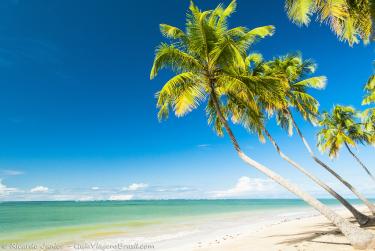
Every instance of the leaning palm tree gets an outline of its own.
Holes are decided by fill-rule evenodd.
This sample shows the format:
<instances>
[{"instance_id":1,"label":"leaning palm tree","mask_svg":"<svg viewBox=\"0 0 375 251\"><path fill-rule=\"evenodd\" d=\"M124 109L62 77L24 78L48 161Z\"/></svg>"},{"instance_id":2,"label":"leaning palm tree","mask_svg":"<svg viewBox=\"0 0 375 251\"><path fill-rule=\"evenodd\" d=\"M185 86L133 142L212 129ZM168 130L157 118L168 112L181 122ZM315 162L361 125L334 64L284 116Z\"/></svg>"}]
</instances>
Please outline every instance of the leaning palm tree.
<instances>
[{"instance_id":1,"label":"leaning palm tree","mask_svg":"<svg viewBox=\"0 0 375 251\"><path fill-rule=\"evenodd\" d=\"M335 34L342 40L347 41L351 46L361 40L366 43L373 39L375 12L375 3L371 0L319 0L315 1L311 0L285 0L285 8L289 18L295 23L301 26L309 24L312 16L316 15L318 20L323 23L327 23Z\"/></svg>"},{"instance_id":2,"label":"leaning palm tree","mask_svg":"<svg viewBox=\"0 0 375 251\"><path fill-rule=\"evenodd\" d=\"M288 162L292 166L312 180L318 185L324 189L339 201L350 211L361 226L367 226L375 224L375 220L361 213L345 199L320 179L308 171L295 161L284 153L276 141L264 125L263 131L274 147L281 158ZM246 59L247 69L246 74L252 76L263 75L264 69L267 73L270 69L268 63L264 62L261 54L257 53L251 53ZM242 103L237 100L232 101L230 98L226 107L226 111L230 110L233 114L232 119L234 123L248 120L246 111L252 107L246 107L246 102ZM287 100L284 100L283 104L277 103L275 104L274 100L269 101L267 100L263 100L260 96L257 101L265 115L265 116L270 117L277 112L280 112L288 106ZM297 86L300 85L314 84L323 87L326 81L325 77L321 76L319 77L307 78L301 81ZM303 61L300 55L291 55L287 57L296 57L299 63ZM283 58L279 58L279 60L283 60ZM304 63L308 66L307 62Z\"/></svg>"},{"instance_id":3,"label":"leaning palm tree","mask_svg":"<svg viewBox=\"0 0 375 251\"><path fill-rule=\"evenodd\" d=\"M154 63L150 75L151 79L155 77L160 69L167 67L177 74L166 82L160 92L157 93L159 113L159 119L167 117L171 106L176 116L183 116L199 106L199 104L205 103L207 111L216 111L215 118L210 118L220 123L214 127L223 128L229 136L236 152L243 161L252 167L260 171L305 201L312 206L338 227L354 247L363 249L375 246L375 236L369 232L359 228L335 213L329 208L313 197L268 168L249 157L242 150L227 120L226 114L223 110L223 104L227 98L237 99L244 99L249 103L253 103L253 109L248 111L252 119L248 124L254 131L261 132L262 120L256 104L256 99L258 95L278 100L283 92L280 88L279 80L268 77L251 77L239 74L245 67L245 62L244 58L250 46L258 39L273 34L273 26L261 27L249 30L244 27L228 28L227 19L235 10L236 2L232 1L226 8L219 5L216 9L202 12L191 2L187 18L186 32L170 25L161 25L161 31L164 36L174 40L175 44L167 44L163 43L157 48ZM247 88L243 88L244 84Z\"/></svg>"},{"instance_id":4,"label":"leaning palm tree","mask_svg":"<svg viewBox=\"0 0 375 251\"><path fill-rule=\"evenodd\" d=\"M290 55L283 58L279 58L267 63L262 67L266 75L273 76L284 75L288 79L290 86L289 90L286 94L286 97L289 103L288 107L277 111L276 116L277 120L281 127L288 131L291 135L293 132L293 127L296 131L313 160L334 176L357 196L370 210L375 215L375 206L353 186L336 172L317 157L304 136L303 135L292 114L291 108L294 108L297 112L301 114L303 118L313 124L318 124L317 116L319 103L313 96L308 93L308 88L320 89L324 87L324 78L320 77L315 77L307 79L303 79L306 75L315 72L316 66L311 60L303 61L294 55Z\"/></svg>"},{"instance_id":5,"label":"leaning palm tree","mask_svg":"<svg viewBox=\"0 0 375 251\"><path fill-rule=\"evenodd\" d=\"M337 157L342 146L344 146L372 179L375 183L375 178L364 164L352 150L349 146L356 147L357 143L364 144L370 144L372 137L371 133L365 129L365 126L355 117L359 115L353 107L336 105L333 109L331 113L323 112L321 121L319 123L322 128L318 134L318 146L322 152L328 151L329 156L333 158Z\"/></svg>"}]
</instances>

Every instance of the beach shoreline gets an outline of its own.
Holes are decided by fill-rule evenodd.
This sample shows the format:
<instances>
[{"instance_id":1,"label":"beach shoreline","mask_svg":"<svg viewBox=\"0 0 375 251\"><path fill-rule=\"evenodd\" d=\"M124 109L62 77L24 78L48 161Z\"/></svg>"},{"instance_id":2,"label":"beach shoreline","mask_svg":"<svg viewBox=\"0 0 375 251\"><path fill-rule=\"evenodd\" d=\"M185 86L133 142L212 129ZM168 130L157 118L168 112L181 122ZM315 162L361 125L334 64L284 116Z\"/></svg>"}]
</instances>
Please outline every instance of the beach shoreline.
<instances>
[{"instance_id":1,"label":"beach shoreline","mask_svg":"<svg viewBox=\"0 0 375 251\"><path fill-rule=\"evenodd\" d=\"M1 204L0 209L3 224L0 228L0 244L3 250L19 249L26 250L53 250L76 251L101 250L106 251L127 250L187 251L262 250L353 250L346 240L335 227L316 211L299 200L174 200L170 201L76 202L45 202L33 203L27 202L5 203ZM335 200L324 200L324 203L337 213L351 220L349 212ZM360 211L368 213L366 207L362 206L358 200L351 201ZM19 221L20 215L24 215L28 221ZM6 248L14 243L16 247Z\"/></svg>"},{"instance_id":2,"label":"beach shoreline","mask_svg":"<svg viewBox=\"0 0 375 251\"><path fill-rule=\"evenodd\" d=\"M211 219L206 222L192 222L189 224L182 222L179 229L173 229L163 228L156 232L144 233L139 236L128 236L104 237L85 241L65 249L70 251L77 250L77 246L81 250L92 250L99 247L108 250L118 250L121 245L125 251L127 249L132 249L137 245L142 249L170 251L220 251L229 250L236 251L255 250L259 251L274 250L304 250L308 251L317 250L328 250L339 251L354 250L336 228L317 212L309 208L297 211L293 210L289 213L277 213L269 216L269 212L256 220L252 217L247 218L246 214L228 217L224 217L220 220ZM346 210L341 207L334 207L335 211L345 217L350 218L350 214ZM362 206L360 210L366 210Z\"/></svg>"}]
</instances>

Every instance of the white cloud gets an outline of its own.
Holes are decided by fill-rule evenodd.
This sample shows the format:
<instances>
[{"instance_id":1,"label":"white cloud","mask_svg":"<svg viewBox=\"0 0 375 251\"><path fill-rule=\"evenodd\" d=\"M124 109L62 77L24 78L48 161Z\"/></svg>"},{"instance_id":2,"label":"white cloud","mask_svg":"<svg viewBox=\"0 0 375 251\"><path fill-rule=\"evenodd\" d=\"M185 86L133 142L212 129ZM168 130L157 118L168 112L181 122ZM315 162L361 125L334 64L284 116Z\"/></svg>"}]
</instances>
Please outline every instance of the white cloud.
<instances>
[{"instance_id":1,"label":"white cloud","mask_svg":"<svg viewBox=\"0 0 375 251\"><path fill-rule=\"evenodd\" d=\"M134 191L146 188L148 187L148 184L142 183L134 183L130 185L127 187L125 187L121 190L126 191Z\"/></svg>"},{"instance_id":2,"label":"white cloud","mask_svg":"<svg viewBox=\"0 0 375 251\"><path fill-rule=\"evenodd\" d=\"M188 187L175 187L177 188L173 188L172 190L177 192L182 191L188 191L192 189Z\"/></svg>"},{"instance_id":3,"label":"white cloud","mask_svg":"<svg viewBox=\"0 0 375 251\"><path fill-rule=\"evenodd\" d=\"M210 147L210 144L199 144L201 145L197 145L197 147L201 148L205 148Z\"/></svg>"},{"instance_id":4,"label":"white cloud","mask_svg":"<svg viewBox=\"0 0 375 251\"><path fill-rule=\"evenodd\" d=\"M2 169L4 170L0 170L1 175L8 176L14 176L23 175L24 173L24 172L16 170L8 169Z\"/></svg>"},{"instance_id":5,"label":"white cloud","mask_svg":"<svg viewBox=\"0 0 375 251\"><path fill-rule=\"evenodd\" d=\"M0 181L0 197L4 197L7 196L12 193L17 192L18 190L17 188L13 188L7 187L4 183L3 185L1 178Z\"/></svg>"},{"instance_id":6,"label":"white cloud","mask_svg":"<svg viewBox=\"0 0 375 251\"><path fill-rule=\"evenodd\" d=\"M131 194L119 194L117 195L112 195L107 199L112 200L130 200L135 196Z\"/></svg>"},{"instance_id":7,"label":"white cloud","mask_svg":"<svg viewBox=\"0 0 375 251\"><path fill-rule=\"evenodd\" d=\"M267 194L265 193L275 192L276 184L272 181L268 179L255 178L251 178L245 176L241 177L240 177L234 187L227 190L217 191L212 192L212 197L217 198L224 198L241 197L252 196L261 194L262 195Z\"/></svg>"},{"instance_id":8,"label":"white cloud","mask_svg":"<svg viewBox=\"0 0 375 251\"><path fill-rule=\"evenodd\" d=\"M45 193L49 191L49 188L44 186L37 186L31 189L30 190L31 193Z\"/></svg>"},{"instance_id":9,"label":"white cloud","mask_svg":"<svg viewBox=\"0 0 375 251\"><path fill-rule=\"evenodd\" d=\"M83 196L76 199L78 201L92 201L96 199L92 196Z\"/></svg>"},{"instance_id":10,"label":"white cloud","mask_svg":"<svg viewBox=\"0 0 375 251\"><path fill-rule=\"evenodd\" d=\"M20 190L16 188L9 188L0 182L0 200L14 201L16 200L27 201L44 200L48 201L71 200L81 201L94 200L122 200L145 199L211 199L234 198L274 198L292 196L284 189L282 189L269 179L251 178L244 176L233 182L233 187L229 186L228 189L221 187L215 191L209 191L194 187L177 185L171 186L153 186L143 183L134 183L124 188L116 188L96 186L83 188L75 188L53 189L40 185L28 190Z\"/></svg>"}]
</instances>

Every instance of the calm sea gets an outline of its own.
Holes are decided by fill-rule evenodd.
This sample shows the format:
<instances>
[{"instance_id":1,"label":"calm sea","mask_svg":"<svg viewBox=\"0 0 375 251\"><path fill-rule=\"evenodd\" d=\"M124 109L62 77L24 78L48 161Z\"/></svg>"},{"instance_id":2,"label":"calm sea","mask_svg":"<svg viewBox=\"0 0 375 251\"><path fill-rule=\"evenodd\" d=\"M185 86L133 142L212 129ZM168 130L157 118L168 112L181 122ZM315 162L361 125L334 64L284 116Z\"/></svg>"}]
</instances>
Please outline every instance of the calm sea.
<instances>
[{"instance_id":1,"label":"calm sea","mask_svg":"<svg viewBox=\"0 0 375 251\"><path fill-rule=\"evenodd\" d=\"M279 211L298 210L308 207L303 201L294 199L251 199L247 200L175 200L153 201L104 201L82 202L66 201L68 202L0 202L0 243L7 243L15 241L20 242L29 240L48 239L57 239L64 235L74 236L78 233L85 233L89 236L99 229L102 231L112 229L112 233L124 231L128 232L140 227L144 227L148 225L155 225L167 222L172 222L182 221L182 219L191 219L213 215L227 214L229 213ZM329 205L339 205L335 200L323 200L323 202ZM352 202L357 203L354 199Z\"/></svg>"}]
</instances>

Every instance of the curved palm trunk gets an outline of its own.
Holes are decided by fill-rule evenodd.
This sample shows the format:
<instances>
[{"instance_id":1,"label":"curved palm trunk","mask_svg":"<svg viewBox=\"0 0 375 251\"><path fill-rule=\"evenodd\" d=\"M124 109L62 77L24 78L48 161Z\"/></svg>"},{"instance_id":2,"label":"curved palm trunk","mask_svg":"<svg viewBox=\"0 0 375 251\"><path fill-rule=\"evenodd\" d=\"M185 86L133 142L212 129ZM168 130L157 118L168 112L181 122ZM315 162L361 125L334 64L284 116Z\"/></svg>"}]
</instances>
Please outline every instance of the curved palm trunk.
<instances>
[{"instance_id":1,"label":"curved palm trunk","mask_svg":"<svg viewBox=\"0 0 375 251\"><path fill-rule=\"evenodd\" d=\"M304 137L298 126L295 121L290 111L286 110L290 116L291 119L294 126L297 131L298 135L299 135L313 160L320 165L334 176L350 190L368 207L371 212L371 213L375 215L375 206L364 196L355 188L348 182L339 175L332 169L327 165L315 156L315 155L307 141Z\"/></svg>"},{"instance_id":2,"label":"curved palm trunk","mask_svg":"<svg viewBox=\"0 0 375 251\"><path fill-rule=\"evenodd\" d=\"M316 199L276 173L252 159L243 153L235 137L221 111L219 103L212 83L210 83L211 92L213 101L216 111L218 117L223 124L226 131L229 136L234 147L237 153L242 160L249 165L255 168L302 199L318 211L339 228L342 233L346 236L353 247L360 249L375 248L375 236L371 233L360 228L350 223L349 221L333 212L330 208L326 206Z\"/></svg>"},{"instance_id":3,"label":"curved palm trunk","mask_svg":"<svg viewBox=\"0 0 375 251\"><path fill-rule=\"evenodd\" d=\"M365 226L374 225L375 223L375 219L369 217L365 215L360 212L354 207L345 199L330 187L317 177L312 174L302 167L297 163L291 159L286 155L282 152L279 146L271 135L265 127L263 131L264 131L266 135L269 139L282 159L286 160L289 163L312 180L317 184L324 189L340 202L350 211L357 221L361 226Z\"/></svg>"},{"instance_id":4,"label":"curved palm trunk","mask_svg":"<svg viewBox=\"0 0 375 251\"><path fill-rule=\"evenodd\" d=\"M347 149L350 153L362 167L366 172L372 179L375 183L375 178L368 169L363 163L351 150L347 143L345 143L345 145Z\"/></svg>"}]
</instances>

